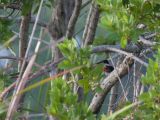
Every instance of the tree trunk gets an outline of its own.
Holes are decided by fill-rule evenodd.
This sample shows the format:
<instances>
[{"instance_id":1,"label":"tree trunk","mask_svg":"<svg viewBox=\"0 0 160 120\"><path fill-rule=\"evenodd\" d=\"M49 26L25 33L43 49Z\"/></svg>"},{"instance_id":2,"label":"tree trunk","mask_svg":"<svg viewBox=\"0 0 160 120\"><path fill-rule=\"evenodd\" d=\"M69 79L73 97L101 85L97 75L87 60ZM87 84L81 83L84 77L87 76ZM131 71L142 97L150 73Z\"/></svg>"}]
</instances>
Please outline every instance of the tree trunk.
<instances>
[{"instance_id":1,"label":"tree trunk","mask_svg":"<svg viewBox=\"0 0 160 120\"><path fill-rule=\"evenodd\" d=\"M20 28L20 33L19 48L19 57L23 59L25 55L27 48L28 43L28 39L29 25L31 18L31 12L29 12L26 16L22 16L22 18ZM19 72L21 69L21 68L23 61L19 61L18 70Z\"/></svg>"},{"instance_id":2,"label":"tree trunk","mask_svg":"<svg viewBox=\"0 0 160 120\"><path fill-rule=\"evenodd\" d=\"M55 3L55 7L53 11L52 19L48 26L49 33L51 34L52 40L54 44L54 46L52 48L52 53L53 61L55 62L59 60L62 56L62 55L59 50L56 46L56 43L57 45L59 39L65 36L68 24L74 8L75 0L56 0Z\"/></svg>"}]
</instances>

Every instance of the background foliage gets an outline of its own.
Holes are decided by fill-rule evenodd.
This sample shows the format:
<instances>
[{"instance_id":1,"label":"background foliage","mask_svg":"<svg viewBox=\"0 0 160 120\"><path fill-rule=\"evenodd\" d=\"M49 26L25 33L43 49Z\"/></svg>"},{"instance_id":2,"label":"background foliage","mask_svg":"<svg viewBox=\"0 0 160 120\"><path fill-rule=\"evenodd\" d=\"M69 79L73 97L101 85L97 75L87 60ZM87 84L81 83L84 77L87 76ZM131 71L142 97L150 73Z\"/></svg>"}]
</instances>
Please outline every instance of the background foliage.
<instances>
[{"instance_id":1,"label":"background foliage","mask_svg":"<svg viewBox=\"0 0 160 120\"><path fill-rule=\"evenodd\" d=\"M157 46L154 48L155 56L153 59L149 59L149 64L146 72L141 79L141 83L149 88L148 90L139 96L138 100L141 104L134 105L130 102L127 101L122 107L110 115L101 115L96 116L88 109L89 103L93 93L101 91L99 85L104 77L102 70L102 65L97 65L100 55L91 53L93 46L106 44L119 45L124 49L129 42L137 43L138 37L146 32L152 33L157 32L156 42L159 42L160 33L160 4L159 0L121 0L123 1L115 0L98 0L96 1L100 8L101 17L94 43L90 46L84 48L78 47L76 39L68 40L67 39L62 43L58 44L58 47L63 54L64 60L57 67L62 71L71 69L78 66L82 66L81 68L70 73L67 81L62 80L62 77L55 79L49 83L38 87L27 92L24 98L24 102L21 109L22 112L19 112L14 116L18 118L23 113L31 114L38 113L42 113L53 116L56 118L64 120L85 120L103 119L101 120L115 119L119 120L125 118L131 119L133 118L138 120L143 119L152 119L156 120L160 118L160 88L159 84L160 72L160 51ZM31 11L31 15L36 15L40 4L40 0L33 0L29 2L26 0L21 1L19 0L0 0L0 4L4 4L6 5L14 3L14 4L19 3L20 7L20 10L13 10L9 8L4 8L0 10L1 17L0 15L0 42L4 43L9 40L15 31L19 33L19 25L16 21L18 17L27 15ZM17 64L16 64L9 75L5 70L1 71L0 78L0 91L2 91L13 82L11 79L17 75ZM53 0L46 0L43 5L42 13L46 13L39 18L44 20L46 22L50 21L47 19L51 14L51 10L54 6ZM83 102L78 102L78 96L73 91L73 87L75 83L77 83L84 88L85 98ZM0 102L0 116L3 120L5 116L12 92L6 96L6 100ZM37 62L38 64L43 65L46 61L51 59L51 51L48 49L39 55ZM28 85L37 83L47 77L47 74L42 76L29 82ZM13 51L18 51L17 47L17 42L13 42L9 48L13 48ZM77 25L79 28L83 25L81 22L85 20L85 15ZM36 31L36 38L40 30L40 26ZM50 38L46 35L45 41L49 41ZM144 25L144 28L138 28L139 25ZM11 19L7 17L9 13L11 15ZM76 34L81 37L82 32ZM11 12L16 13L15 17ZM36 42L35 40L32 46L33 47ZM14 53L18 56L18 52ZM81 14L85 14L85 12Z\"/></svg>"}]
</instances>

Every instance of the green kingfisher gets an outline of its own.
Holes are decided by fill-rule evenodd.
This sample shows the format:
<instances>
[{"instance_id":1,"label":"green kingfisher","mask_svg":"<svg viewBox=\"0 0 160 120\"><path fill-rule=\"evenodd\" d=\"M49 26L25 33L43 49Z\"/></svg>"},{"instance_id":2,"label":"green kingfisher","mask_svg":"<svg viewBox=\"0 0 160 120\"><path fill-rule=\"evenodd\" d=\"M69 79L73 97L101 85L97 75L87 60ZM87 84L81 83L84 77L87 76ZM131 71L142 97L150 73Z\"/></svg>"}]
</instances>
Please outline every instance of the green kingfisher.
<instances>
[{"instance_id":1,"label":"green kingfisher","mask_svg":"<svg viewBox=\"0 0 160 120\"><path fill-rule=\"evenodd\" d=\"M114 69L115 68L111 65L110 65L108 60L103 60L97 63L98 64L103 63L104 64L103 71L105 74L106 75L107 75L113 71Z\"/></svg>"}]
</instances>

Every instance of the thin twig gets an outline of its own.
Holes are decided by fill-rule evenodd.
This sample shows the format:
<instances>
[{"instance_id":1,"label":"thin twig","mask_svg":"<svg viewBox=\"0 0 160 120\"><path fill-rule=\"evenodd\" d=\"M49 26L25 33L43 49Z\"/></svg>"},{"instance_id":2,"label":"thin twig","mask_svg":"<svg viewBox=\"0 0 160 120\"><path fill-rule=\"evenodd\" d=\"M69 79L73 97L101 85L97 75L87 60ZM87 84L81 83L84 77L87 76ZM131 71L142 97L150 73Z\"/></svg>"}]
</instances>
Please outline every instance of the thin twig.
<instances>
[{"instance_id":1,"label":"thin twig","mask_svg":"<svg viewBox=\"0 0 160 120\"><path fill-rule=\"evenodd\" d=\"M118 79L122 89L124 96L127 102L128 100L128 99L125 92L123 85L121 81L122 81L118 74L117 70L115 68L116 68L114 63L110 55L109 56L110 58L113 66L115 70L116 70Z\"/></svg>"},{"instance_id":2,"label":"thin twig","mask_svg":"<svg viewBox=\"0 0 160 120\"><path fill-rule=\"evenodd\" d=\"M21 9L21 5L17 3L13 3L9 4L0 4L0 8L8 8L20 10Z\"/></svg>"},{"instance_id":3,"label":"thin twig","mask_svg":"<svg viewBox=\"0 0 160 120\"><path fill-rule=\"evenodd\" d=\"M13 83L8 87L3 90L0 95L0 101L4 101L3 100L6 94L14 88L16 84L16 82Z\"/></svg>"},{"instance_id":4,"label":"thin twig","mask_svg":"<svg viewBox=\"0 0 160 120\"><path fill-rule=\"evenodd\" d=\"M7 59L15 61L19 62L17 61L24 61L24 58L15 57L9 56L0 56L0 59ZM34 66L38 67L39 69L40 67L40 65L36 63L34 63ZM25 60L28 62L30 60Z\"/></svg>"},{"instance_id":5,"label":"thin twig","mask_svg":"<svg viewBox=\"0 0 160 120\"><path fill-rule=\"evenodd\" d=\"M33 73L34 74L29 75L29 77L27 81L28 82L31 80L41 76L49 73L51 70L48 69L53 68L51 67L55 66L61 62L64 58L60 59L59 61L51 63L46 64L46 65L41 67L38 71ZM16 80L15 82L11 84L11 85L4 89L5 90L1 92L0 95L0 100L3 100L6 94L14 88L17 82Z\"/></svg>"}]
</instances>

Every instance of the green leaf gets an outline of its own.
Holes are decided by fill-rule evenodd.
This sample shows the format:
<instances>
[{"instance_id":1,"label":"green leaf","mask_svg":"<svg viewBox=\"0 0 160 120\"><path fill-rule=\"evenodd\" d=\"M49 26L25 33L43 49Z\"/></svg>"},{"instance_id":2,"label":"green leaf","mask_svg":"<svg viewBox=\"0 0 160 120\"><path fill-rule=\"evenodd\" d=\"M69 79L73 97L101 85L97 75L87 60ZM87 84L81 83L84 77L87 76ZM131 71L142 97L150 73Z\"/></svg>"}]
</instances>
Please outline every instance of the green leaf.
<instances>
[{"instance_id":1,"label":"green leaf","mask_svg":"<svg viewBox=\"0 0 160 120\"><path fill-rule=\"evenodd\" d=\"M81 79L83 80L80 80L78 81L79 85L83 87L84 88L84 92L87 93L90 89L89 81L87 80Z\"/></svg>"},{"instance_id":2,"label":"green leaf","mask_svg":"<svg viewBox=\"0 0 160 120\"><path fill-rule=\"evenodd\" d=\"M144 13L145 14L146 14L150 13L153 9L150 1L146 1L143 3L142 10Z\"/></svg>"},{"instance_id":3,"label":"green leaf","mask_svg":"<svg viewBox=\"0 0 160 120\"><path fill-rule=\"evenodd\" d=\"M0 37L0 42L2 43L9 39L9 37L10 39L13 34L10 28L10 27L12 23L12 22L8 20L2 20L4 19L1 20L0 18L0 34L1 32Z\"/></svg>"},{"instance_id":4,"label":"green leaf","mask_svg":"<svg viewBox=\"0 0 160 120\"><path fill-rule=\"evenodd\" d=\"M126 36L122 36L121 41L121 47L124 48L126 47L127 43L127 37Z\"/></svg>"},{"instance_id":5,"label":"green leaf","mask_svg":"<svg viewBox=\"0 0 160 120\"><path fill-rule=\"evenodd\" d=\"M22 15L26 16L30 11L31 11L32 7L34 1L33 0L29 2L27 1L29 0L23 0L22 13Z\"/></svg>"}]
</instances>

